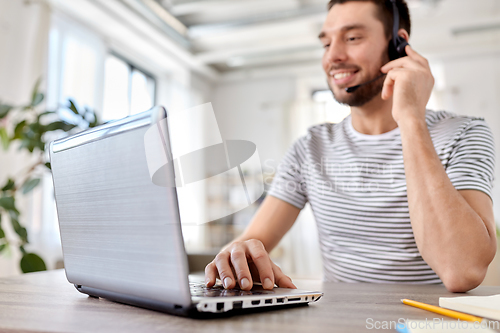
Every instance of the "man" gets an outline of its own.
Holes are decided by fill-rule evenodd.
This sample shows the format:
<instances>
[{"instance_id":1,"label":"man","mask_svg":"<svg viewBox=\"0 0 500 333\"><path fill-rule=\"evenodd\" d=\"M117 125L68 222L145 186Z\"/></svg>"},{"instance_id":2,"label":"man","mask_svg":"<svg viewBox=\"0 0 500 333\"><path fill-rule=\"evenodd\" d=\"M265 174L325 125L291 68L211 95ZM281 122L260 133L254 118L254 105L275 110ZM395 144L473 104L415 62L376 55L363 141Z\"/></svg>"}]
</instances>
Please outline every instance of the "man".
<instances>
[{"instance_id":1,"label":"man","mask_svg":"<svg viewBox=\"0 0 500 333\"><path fill-rule=\"evenodd\" d=\"M290 149L276 175L269 194L244 234L225 247L206 268L206 284L212 286L218 276L227 289L238 285L245 290L251 289L254 281L261 281L265 289L275 286L295 288L292 282L270 259L268 253L291 227L306 202L310 203L317 222L326 280L351 282L442 283L452 292L464 292L477 286L482 282L496 250L495 226L492 207L491 190L494 171L493 136L483 120L444 112L425 111L434 82L427 60L409 46L405 49L408 56L389 62L388 45L392 37L392 13L389 0L332 0L320 37L325 49L322 63L330 87L337 101L351 106L351 116L338 124L325 124L312 127L307 136L300 139ZM397 2L401 18L398 35L408 40L411 27L407 4L402 0ZM372 81L349 94L345 88ZM381 73L388 74L377 80Z\"/></svg>"}]
</instances>

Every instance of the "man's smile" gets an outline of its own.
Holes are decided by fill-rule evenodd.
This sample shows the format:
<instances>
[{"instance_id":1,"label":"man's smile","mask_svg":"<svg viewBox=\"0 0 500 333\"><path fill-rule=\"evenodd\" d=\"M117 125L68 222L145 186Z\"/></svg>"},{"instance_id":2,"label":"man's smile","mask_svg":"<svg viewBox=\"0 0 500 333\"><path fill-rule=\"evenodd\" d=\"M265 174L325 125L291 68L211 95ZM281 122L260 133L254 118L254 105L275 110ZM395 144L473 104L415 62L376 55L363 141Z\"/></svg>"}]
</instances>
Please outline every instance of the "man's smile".
<instances>
[{"instance_id":1,"label":"man's smile","mask_svg":"<svg viewBox=\"0 0 500 333\"><path fill-rule=\"evenodd\" d=\"M360 71L358 70L352 69L350 70L346 69L342 69L340 70L333 70L329 72L329 76L333 79L333 83L336 85L343 85L347 84L352 81L356 78L356 74Z\"/></svg>"}]
</instances>

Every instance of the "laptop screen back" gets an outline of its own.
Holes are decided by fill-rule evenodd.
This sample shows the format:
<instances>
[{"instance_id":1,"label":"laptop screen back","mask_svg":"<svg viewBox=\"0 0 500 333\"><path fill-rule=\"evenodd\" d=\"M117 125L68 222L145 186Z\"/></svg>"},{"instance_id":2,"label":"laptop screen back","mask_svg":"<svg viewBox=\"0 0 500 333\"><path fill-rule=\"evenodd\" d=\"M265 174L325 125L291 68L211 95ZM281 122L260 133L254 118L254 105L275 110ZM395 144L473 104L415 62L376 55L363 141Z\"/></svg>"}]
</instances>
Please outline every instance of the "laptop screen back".
<instances>
[{"instance_id":1,"label":"laptop screen back","mask_svg":"<svg viewBox=\"0 0 500 333\"><path fill-rule=\"evenodd\" d=\"M51 146L51 161L65 266L68 279L71 283L145 298L187 306L190 302L188 279L188 269L181 231L176 191L175 187L161 187L152 183L148 169L144 144L144 134L153 125L150 119L153 112L166 112L162 109L147 112L65 139L54 142ZM165 169L166 176L174 178L173 167ZM164 150L157 153L164 154Z\"/></svg>"}]
</instances>

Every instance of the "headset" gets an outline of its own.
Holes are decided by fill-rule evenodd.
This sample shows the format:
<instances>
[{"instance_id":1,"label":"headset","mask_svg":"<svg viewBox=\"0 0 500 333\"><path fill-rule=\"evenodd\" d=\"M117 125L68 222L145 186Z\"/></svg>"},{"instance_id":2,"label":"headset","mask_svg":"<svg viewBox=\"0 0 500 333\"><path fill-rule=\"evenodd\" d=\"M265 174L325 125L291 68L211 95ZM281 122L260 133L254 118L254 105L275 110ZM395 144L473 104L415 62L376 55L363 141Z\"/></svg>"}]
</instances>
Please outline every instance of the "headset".
<instances>
[{"instance_id":1,"label":"headset","mask_svg":"<svg viewBox=\"0 0 500 333\"><path fill-rule=\"evenodd\" d=\"M396 0L389 0L392 4L393 14L393 25L392 38L390 42L388 48L390 62L402 57L407 56L405 49L405 47L410 44L402 37L398 35L400 24L400 20L399 11L397 7ZM362 86L373 82L385 76L387 74L383 74L367 82L351 87L345 88L346 92L351 93L355 91Z\"/></svg>"},{"instance_id":2,"label":"headset","mask_svg":"<svg viewBox=\"0 0 500 333\"><path fill-rule=\"evenodd\" d=\"M400 27L400 22L399 11L397 7L396 0L389 0L392 4L393 12L393 25L392 40L389 44L389 57L391 61L402 57L407 56L405 49L405 47L410 44L402 37L397 35Z\"/></svg>"}]
</instances>

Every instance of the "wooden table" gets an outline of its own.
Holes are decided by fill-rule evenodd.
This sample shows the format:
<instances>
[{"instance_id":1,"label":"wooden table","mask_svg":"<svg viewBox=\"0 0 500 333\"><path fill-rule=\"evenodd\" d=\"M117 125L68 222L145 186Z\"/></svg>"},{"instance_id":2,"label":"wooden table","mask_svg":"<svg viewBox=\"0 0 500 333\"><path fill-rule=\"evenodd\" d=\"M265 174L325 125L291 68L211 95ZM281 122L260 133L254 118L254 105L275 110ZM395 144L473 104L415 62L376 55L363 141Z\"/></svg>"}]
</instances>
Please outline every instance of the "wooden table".
<instances>
[{"instance_id":1,"label":"wooden table","mask_svg":"<svg viewBox=\"0 0 500 333\"><path fill-rule=\"evenodd\" d=\"M298 287L323 291L325 295L319 302L302 307L213 319L189 319L120 304L101 299L90 298L78 292L66 279L63 270L57 270L0 279L0 332L187 332L223 332L253 333L277 331L290 332L367 332L367 320L380 321L397 321L401 318L420 319L442 318L425 311L401 304L400 298L408 298L437 305L440 296L457 296L446 291L445 287L441 285L353 284L341 283L322 283L318 281L294 281ZM480 287L468 293L470 295L488 295L500 293L500 287Z\"/></svg>"}]
</instances>

